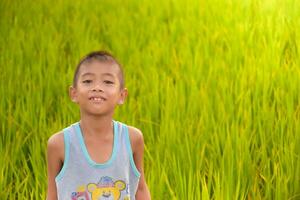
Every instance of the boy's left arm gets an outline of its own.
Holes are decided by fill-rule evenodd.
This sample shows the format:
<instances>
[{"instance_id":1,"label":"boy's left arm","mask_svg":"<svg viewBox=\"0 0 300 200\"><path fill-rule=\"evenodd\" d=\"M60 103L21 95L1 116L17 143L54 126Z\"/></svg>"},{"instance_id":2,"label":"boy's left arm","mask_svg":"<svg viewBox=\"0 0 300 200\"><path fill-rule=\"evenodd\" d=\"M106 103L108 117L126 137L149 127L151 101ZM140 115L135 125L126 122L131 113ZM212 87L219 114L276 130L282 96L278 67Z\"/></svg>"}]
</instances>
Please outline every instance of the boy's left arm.
<instances>
[{"instance_id":1,"label":"boy's left arm","mask_svg":"<svg viewBox=\"0 0 300 200\"><path fill-rule=\"evenodd\" d=\"M137 128L132 128L130 132L132 133L131 136L131 141L133 142L132 146L134 161L137 168L140 173L141 176L140 177L139 183L136 194L136 200L151 200L151 197L150 192L146 183L144 175L143 163L144 147L144 143L143 136L140 130L136 129Z\"/></svg>"}]
</instances>

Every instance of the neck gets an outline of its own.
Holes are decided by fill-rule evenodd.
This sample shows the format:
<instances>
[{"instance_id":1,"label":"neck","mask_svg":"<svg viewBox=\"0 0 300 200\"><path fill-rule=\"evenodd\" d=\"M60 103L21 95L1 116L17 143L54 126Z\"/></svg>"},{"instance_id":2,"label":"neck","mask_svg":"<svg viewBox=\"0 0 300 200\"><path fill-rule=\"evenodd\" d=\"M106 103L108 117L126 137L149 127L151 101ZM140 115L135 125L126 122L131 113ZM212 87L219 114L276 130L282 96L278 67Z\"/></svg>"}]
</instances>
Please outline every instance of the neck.
<instances>
[{"instance_id":1,"label":"neck","mask_svg":"<svg viewBox=\"0 0 300 200\"><path fill-rule=\"evenodd\" d=\"M102 136L108 135L111 133L113 133L113 129L112 116L98 116L88 115L81 113L81 116L80 125L84 135L97 136L104 137Z\"/></svg>"}]
</instances>

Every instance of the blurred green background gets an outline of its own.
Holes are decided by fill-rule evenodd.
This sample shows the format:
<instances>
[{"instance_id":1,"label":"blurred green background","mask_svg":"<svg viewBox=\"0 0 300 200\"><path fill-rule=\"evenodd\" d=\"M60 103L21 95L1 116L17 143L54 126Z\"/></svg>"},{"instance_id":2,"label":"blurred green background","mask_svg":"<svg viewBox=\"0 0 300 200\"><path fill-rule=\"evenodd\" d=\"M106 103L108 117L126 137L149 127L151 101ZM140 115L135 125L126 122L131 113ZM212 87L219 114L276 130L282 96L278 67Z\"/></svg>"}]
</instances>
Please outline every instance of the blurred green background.
<instances>
[{"instance_id":1,"label":"blurred green background","mask_svg":"<svg viewBox=\"0 0 300 200\"><path fill-rule=\"evenodd\" d=\"M116 111L115 119L140 128L145 137L145 175L153 200L168 199L214 199L218 200L247 199L300 199L300 103L300 70L299 66L300 22L300 1L294 0L173 0L153 1L115 0L58 1L0 0L0 9L0 195L1 199L45 199L47 183L46 160L45 155L47 140L52 134L79 120L79 109L69 100L68 91L76 65L81 57L91 51L100 49L110 51L123 64L129 96L126 103Z\"/></svg>"}]
</instances>

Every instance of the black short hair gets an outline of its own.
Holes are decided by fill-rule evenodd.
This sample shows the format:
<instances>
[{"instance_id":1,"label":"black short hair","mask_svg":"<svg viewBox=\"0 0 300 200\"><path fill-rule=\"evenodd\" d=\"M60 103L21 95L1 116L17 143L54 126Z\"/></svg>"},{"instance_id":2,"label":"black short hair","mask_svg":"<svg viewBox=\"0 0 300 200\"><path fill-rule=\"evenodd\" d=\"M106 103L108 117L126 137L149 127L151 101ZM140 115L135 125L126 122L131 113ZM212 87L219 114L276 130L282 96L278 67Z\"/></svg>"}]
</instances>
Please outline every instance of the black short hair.
<instances>
[{"instance_id":1,"label":"black short hair","mask_svg":"<svg viewBox=\"0 0 300 200\"><path fill-rule=\"evenodd\" d=\"M81 66L86 63L96 60L96 61L105 62L110 62L118 65L118 66L120 70L119 76L120 86L121 89L125 87L124 73L123 72L122 67L121 65L113 55L106 51L102 51L102 50L100 51L95 51L91 52L82 58L78 64L75 71L73 79L73 87L75 87L77 86L78 74Z\"/></svg>"}]
</instances>

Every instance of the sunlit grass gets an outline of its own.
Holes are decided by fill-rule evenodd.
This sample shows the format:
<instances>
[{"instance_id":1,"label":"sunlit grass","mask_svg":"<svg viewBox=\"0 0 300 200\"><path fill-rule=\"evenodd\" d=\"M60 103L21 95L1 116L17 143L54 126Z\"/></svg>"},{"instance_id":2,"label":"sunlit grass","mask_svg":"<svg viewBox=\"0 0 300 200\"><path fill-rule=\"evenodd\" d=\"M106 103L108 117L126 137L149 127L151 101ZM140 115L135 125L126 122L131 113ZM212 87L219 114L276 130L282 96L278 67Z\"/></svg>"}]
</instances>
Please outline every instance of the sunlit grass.
<instances>
[{"instance_id":1,"label":"sunlit grass","mask_svg":"<svg viewBox=\"0 0 300 200\"><path fill-rule=\"evenodd\" d=\"M273 199L300 199L300 103L299 33L300 25L300 2L294 0L252 1L195 1L130 1L68 1L43 1L39 3L28 1L5 1L0 1L0 119L1 123L0 148L0 198L5 199L44 199L46 192L46 162L45 157L46 143L49 136L79 119L78 108L69 99L67 92L77 63L81 57L92 50L103 49L111 51L124 66L129 94L126 104L117 109L115 119L140 128L144 134L146 146L145 151L145 174L153 199Z\"/></svg>"}]
</instances>

